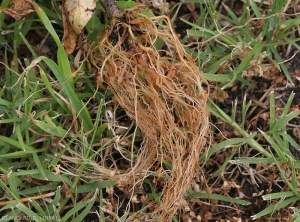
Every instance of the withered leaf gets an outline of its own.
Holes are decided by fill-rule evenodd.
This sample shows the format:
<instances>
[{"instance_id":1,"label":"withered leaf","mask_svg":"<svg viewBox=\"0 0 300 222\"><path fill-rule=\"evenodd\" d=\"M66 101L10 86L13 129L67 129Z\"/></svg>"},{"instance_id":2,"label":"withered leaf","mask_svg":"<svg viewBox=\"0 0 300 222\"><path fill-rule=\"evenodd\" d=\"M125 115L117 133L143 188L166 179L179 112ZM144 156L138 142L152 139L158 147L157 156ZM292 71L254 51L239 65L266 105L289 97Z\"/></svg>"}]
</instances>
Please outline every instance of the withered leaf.
<instances>
[{"instance_id":1,"label":"withered leaf","mask_svg":"<svg viewBox=\"0 0 300 222\"><path fill-rule=\"evenodd\" d=\"M77 35L81 33L83 29L92 16L94 12L96 7L96 3L95 0L65 0L64 5L65 9L68 15L68 20L71 26Z\"/></svg>"},{"instance_id":2,"label":"withered leaf","mask_svg":"<svg viewBox=\"0 0 300 222\"><path fill-rule=\"evenodd\" d=\"M73 29L70 25L67 18L67 13L65 8L63 4L62 11L62 16L64 31L63 40L62 38L62 43L66 52L67 56L68 55L72 54L76 47L77 43L77 35Z\"/></svg>"},{"instance_id":3,"label":"withered leaf","mask_svg":"<svg viewBox=\"0 0 300 222\"><path fill-rule=\"evenodd\" d=\"M196 7L194 3L187 3L187 5L186 5L190 12L194 12Z\"/></svg>"},{"instance_id":4,"label":"withered leaf","mask_svg":"<svg viewBox=\"0 0 300 222\"><path fill-rule=\"evenodd\" d=\"M31 3L31 0L11 0L11 8L1 8L0 6L0 12L3 12L9 15L15 19L18 20L20 20L25 17L32 12L34 12L34 10Z\"/></svg>"}]
</instances>

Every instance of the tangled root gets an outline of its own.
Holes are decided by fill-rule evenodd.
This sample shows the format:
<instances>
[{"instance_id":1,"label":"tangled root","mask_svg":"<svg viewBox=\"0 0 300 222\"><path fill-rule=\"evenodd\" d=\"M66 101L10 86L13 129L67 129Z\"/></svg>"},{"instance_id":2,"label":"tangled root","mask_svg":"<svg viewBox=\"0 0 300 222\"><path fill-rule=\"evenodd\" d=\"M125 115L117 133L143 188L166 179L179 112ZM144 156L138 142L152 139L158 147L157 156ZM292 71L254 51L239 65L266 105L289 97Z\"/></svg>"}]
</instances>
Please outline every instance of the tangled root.
<instances>
[{"instance_id":1,"label":"tangled root","mask_svg":"<svg viewBox=\"0 0 300 222\"><path fill-rule=\"evenodd\" d=\"M194 59L186 53L172 29L170 21L167 16L147 17L141 14L143 8L139 7L125 12L123 17L106 28L105 33L99 41L98 45L94 48L91 59L94 65L98 67L98 85L107 84L108 88L114 95L116 101L141 130L143 135L142 146L136 156L134 166L123 173L115 174L114 179L126 177L129 181L133 178L141 178L147 175L148 171L154 163L159 163L161 170L160 176L164 179L164 185L161 197L161 203L154 212L159 217L158 221L170 221L182 203L185 194L195 176L199 174L200 168L198 162L200 154L205 152L205 148L207 143L206 138L209 128L207 103L208 93L203 87L209 87L195 64ZM164 46L161 50L157 50L154 45L163 40ZM109 172L103 170L104 174Z\"/></svg>"}]
</instances>

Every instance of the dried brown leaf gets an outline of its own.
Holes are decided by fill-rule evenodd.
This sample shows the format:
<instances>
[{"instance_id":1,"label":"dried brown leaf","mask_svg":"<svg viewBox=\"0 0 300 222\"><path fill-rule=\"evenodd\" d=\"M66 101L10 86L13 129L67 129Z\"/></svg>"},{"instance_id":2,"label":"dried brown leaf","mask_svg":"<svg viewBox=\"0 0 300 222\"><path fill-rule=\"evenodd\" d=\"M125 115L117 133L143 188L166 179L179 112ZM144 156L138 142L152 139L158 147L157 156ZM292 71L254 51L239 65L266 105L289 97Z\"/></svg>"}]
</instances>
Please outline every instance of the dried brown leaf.
<instances>
[{"instance_id":1,"label":"dried brown leaf","mask_svg":"<svg viewBox=\"0 0 300 222\"><path fill-rule=\"evenodd\" d=\"M83 29L92 16L94 12L96 7L96 3L95 0L67 0L64 2L64 6L67 13L68 20L71 26L77 35L81 33Z\"/></svg>"},{"instance_id":2,"label":"dried brown leaf","mask_svg":"<svg viewBox=\"0 0 300 222\"><path fill-rule=\"evenodd\" d=\"M195 4L193 3L187 3L187 5L186 5L190 12L194 12L196 8Z\"/></svg>"},{"instance_id":3,"label":"dried brown leaf","mask_svg":"<svg viewBox=\"0 0 300 222\"><path fill-rule=\"evenodd\" d=\"M20 20L28 15L32 12L34 12L34 10L32 6L31 1L27 0L11 0L11 8L0 8L0 12L4 12L4 13L9 15L15 19L18 20Z\"/></svg>"},{"instance_id":4,"label":"dried brown leaf","mask_svg":"<svg viewBox=\"0 0 300 222\"><path fill-rule=\"evenodd\" d=\"M73 29L70 25L67 18L67 13L65 8L63 5L62 10L62 17L63 21L64 33L62 41L62 43L64 47L67 54L68 55L72 54L75 49L77 45L77 35Z\"/></svg>"}]
</instances>

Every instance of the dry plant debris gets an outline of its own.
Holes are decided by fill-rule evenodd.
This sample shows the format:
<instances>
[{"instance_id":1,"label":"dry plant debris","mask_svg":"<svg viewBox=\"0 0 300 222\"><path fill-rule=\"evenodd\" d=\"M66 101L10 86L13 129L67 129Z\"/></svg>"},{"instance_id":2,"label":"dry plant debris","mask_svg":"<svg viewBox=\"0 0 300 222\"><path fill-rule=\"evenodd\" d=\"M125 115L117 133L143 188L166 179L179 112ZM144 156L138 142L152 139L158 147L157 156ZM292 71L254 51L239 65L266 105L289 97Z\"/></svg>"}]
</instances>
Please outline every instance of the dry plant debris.
<instances>
[{"instance_id":1,"label":"dry plant debris","mask_svg":"<svg viewBox=\"0 0 300 222\"><path fill-rule=\"evenodd\" d=\"M64 35L62 40L66 53L69 55L73 53L77 45L78 40L78 36L81 34L83 29L92 16L96 8L96 4L95 0L64 0L62 6L62 17L64 29Z\"/></svg>"},{"instance_id":2,"label":"dry plant debris","mask_svg":"<svg viewBox=\"0 0 300 222\"><path fill-rule=\"evenodd\" d=\"M96 4L95 0L65 0L64 5L65 8L68 14L68 19L72 27L76 34L80 34L85 26L92 16L95 10L96 6Z\"/></svg>"},{"instance_id":3,"label":"dry plant debris","mask_svg":"<svg viewBox=\"0 0 300 222\"><path fill-rule=\"evenodd\" d=\"M0 12L2 12L2 11L17 20L20 20L28 15L32 12L34 12L34 10L33 8L30 0L11 0L10 5L12 6L9 8L1 8L0 6Z\"/></svg>"},{"instance_id":4,"label":"dry plant debris","mask_svg":"<svg viewBox=\"0 0 300 222\"><path fill-rule=\"evenodd\" d=\"M117 180L120 187L126 182L130 187L135 188L137 182L150 175L157 175L164 183L161 198L161 203L155 207L155 211L151 211L147 220L170 221L179 209L183 207L185 193L190 186L195 176L199 174L200 167L198 161L199 155L206 152L209 123L208 119L209 115L207 106L208 92L208 84L202 76L192 57L187 54L173 31L168 16L158 16L148 17L143 15L145 8L137 6L115 17L100 38L90 57L91 62L98 68L98 85L106 85L113 94L115 99L142 132L143 140L139 149L131 155L131 159L125 172L120 170L116 167L109 170L105 169L100 174L102 178L111 178ZM166 44L160 51L155 48L155 43L160 39ZM154 164L157 171L153 172Z\"/></svg>"}]
</instances>

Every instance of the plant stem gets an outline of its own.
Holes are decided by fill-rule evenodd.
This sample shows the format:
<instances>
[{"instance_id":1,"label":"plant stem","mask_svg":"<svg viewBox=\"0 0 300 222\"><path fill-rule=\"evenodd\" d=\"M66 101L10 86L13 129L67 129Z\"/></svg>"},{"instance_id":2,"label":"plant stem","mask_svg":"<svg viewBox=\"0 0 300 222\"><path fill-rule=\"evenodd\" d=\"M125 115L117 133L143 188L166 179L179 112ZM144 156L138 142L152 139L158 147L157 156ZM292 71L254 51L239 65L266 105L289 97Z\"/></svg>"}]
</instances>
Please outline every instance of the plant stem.
<instances>
[{"instance_id":1,"label":"plant stem","mask_svg":"<svg viewBox=\"0 0 300 222\"><path fill-rule=\"evenodd\" d=\"M123 17L124 13L125 12L116 5L116 0L102 0L100 1L102 5L107 13L109 18L113 20Z\"/></svg>"}]
</instances>

